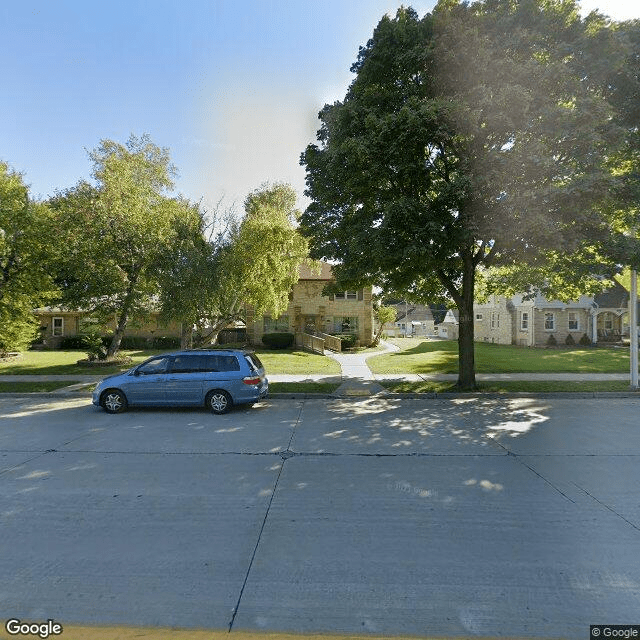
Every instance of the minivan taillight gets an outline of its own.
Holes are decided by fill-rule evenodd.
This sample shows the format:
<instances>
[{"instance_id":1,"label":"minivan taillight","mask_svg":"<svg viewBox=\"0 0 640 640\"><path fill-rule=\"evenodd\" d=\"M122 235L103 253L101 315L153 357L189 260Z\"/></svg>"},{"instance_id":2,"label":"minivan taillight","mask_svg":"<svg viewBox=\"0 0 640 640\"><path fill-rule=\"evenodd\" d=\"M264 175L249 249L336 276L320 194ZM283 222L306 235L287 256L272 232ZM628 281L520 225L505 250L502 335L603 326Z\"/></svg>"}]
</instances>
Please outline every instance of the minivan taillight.
<instances>
[{"instance_id":1,"label":"minivan taillight","mask_svg":"<svg viewBox=\"0 0 640 640\"><path fill-rule=\"evenodd\" d=\"M260 384L261 380L260 376L249 376L243 378L243 382L248 385L255 385Z\"/></svg>"}]
</instances>

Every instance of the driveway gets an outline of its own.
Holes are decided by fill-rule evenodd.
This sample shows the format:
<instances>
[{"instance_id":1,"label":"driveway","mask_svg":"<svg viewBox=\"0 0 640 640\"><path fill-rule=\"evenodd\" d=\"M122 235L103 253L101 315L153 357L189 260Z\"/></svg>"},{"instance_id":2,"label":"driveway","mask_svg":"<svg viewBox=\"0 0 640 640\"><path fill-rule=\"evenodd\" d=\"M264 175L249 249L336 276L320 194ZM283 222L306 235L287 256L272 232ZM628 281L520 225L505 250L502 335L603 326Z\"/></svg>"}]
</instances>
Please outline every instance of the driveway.
<instances>
[{"instance_id":1,"label":"driveway","mask_svg":"<svg viewBox=\"0 0 640 640\"><path fill-rule=\"evenodd\" d=\"M74 624L131 625L242 630L356 633L392 636L588 637L590 624L640 622L640 532L638 399L533 399L529 398L418 400L372 397L363 399L272 401L218 417L201 410L169 411L139 410L112 417L86 403L86 399L0 398L0 616Z\"/></svg>"}]
</instances>

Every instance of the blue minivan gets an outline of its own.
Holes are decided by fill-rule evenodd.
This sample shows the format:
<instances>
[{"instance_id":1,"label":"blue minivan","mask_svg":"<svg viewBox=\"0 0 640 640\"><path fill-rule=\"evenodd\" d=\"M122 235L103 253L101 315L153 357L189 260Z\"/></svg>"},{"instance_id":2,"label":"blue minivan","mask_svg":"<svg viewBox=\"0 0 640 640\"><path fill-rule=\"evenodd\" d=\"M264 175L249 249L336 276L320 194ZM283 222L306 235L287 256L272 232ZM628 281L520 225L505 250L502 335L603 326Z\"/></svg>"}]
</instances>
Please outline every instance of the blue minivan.
<instances>
[{"instance_id":1,"label":"blue minivan","mask_svg":"<svg viewBox=\"0 0 640 640\"><path fill-rule=\"evenodd\" d=\"M237 349L222 350L191 350L153 356L141 364L125 372L104 378L96 387L93 393L93 404L103 407L108 413L120 413L130 406L206 406L215 414L227 413L233 405L252 404L268 395L268 383L263 365L255 353Z\"/></svg>"}]
</instances>

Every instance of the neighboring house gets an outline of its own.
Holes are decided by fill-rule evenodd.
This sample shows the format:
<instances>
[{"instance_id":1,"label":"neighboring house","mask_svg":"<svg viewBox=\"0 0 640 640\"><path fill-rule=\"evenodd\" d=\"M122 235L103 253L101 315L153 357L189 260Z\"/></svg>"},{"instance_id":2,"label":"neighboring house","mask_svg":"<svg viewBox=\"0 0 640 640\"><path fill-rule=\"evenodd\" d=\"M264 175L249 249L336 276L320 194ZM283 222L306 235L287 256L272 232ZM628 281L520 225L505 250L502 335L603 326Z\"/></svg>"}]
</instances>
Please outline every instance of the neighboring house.
<instances>
[{"instance_id":1,"label":"neighboring house","mask_svg":"<svg viewBox=\"0 0 640 640\"><path fill-rule=\"evenodd\" d=\"M628 331L628 312L629 294L620 284L616 283L613 287L595 296L582 296L575 302L550 301L540 294L528 300L522 293L511 297L492 296L484 303L474 305L474 326L475 340L503 344L513 344L521 346L547 346L551 335L557 344L564 345L569 334L576 344L585 334L593 343L619 341L624 333Z\"/></svg>"},{"instance_id":2,"label":"neighboring house","mask_svg":"<svg viewBox=\"0 0 640 640\"><path fill-rule=\"evenodd\" d=\"M437 336L453 340L459 338L459 311L456 309L448 309L442 322L436 326L437 330Z\"/></svg>"},{"instance_id":3,"label":"neighboring house","mask_svg":"<svg viewBox=\"0 0 640 640\"><path fill-rule=\"evenodd\" d=\"M71 337L83 332L84 325L91 322L88 312L67 310L59 307L45 307L35 309L34 313L40 322L40 342L44 347L57 348L65 337ZM132 336L148 338L161 337L172 337L179 338L181 334L181 327L179 323L165 323L160 320L158 312L151 312L148 319L142 325L130 321L125 332L125 336ZM115 329L115 320L107 325L105 333L112 333Z\"/></svg>"},{"instance_id":4,"label":"neighboring house","mask_svg":"<svg viewBox=\"0 0 640 640\"><path fill-rule=\"evenodd\" d=\"M263 334L274 332L310 333L317 332L329 334L355 334L360 345L369 345L373 340L373 320L372 287L368 287L355 291L344 291L329 295L323 295L323 289L334 281L331 265L324 262L318 262L316 270L304 264L299 267L299 279L289 296L289 304L287 309L278 319L267 316L255 316L251 309L247 307L247 334L251 343L259 345Z\"/></svg>"},{"instance_id":5,"label":"neighboring house","mask_svg":"<svg viewBox=\"0 0 640 640\"><path fill-rule=\"evenodd\" d=\"M395 322L386 325L384 331L390 337L425 337L435 334L435 324L432 311L429 306L402 302L397 304L389 305L394 307L397 313Z\"/></svg>"}]
</instances>

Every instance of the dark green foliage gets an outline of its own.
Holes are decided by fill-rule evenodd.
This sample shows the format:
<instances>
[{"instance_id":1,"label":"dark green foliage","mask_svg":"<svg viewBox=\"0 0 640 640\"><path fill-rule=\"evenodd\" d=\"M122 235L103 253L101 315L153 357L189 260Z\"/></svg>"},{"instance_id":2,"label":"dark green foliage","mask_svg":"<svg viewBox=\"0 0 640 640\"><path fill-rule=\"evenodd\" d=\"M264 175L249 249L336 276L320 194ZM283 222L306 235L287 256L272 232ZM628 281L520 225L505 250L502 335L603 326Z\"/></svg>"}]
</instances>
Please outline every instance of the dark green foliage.
<instances>
[{"instance_id":1,"label":"dark green foliage","mask_svg":"<svg viewBox=\"0 0 640 640\"><path fill-rule=\"evenodd\" d=\"M166 336L157 336L150 338L142 336L129 336L125 335L122 339L120 347L126 350L164 349L175 349L180 347L180 339L176 337Z\"/></svg>"},{"instance_id":2,"label":"dark green foliage","mask_svg":"<svg viewBox=\"0 0 640 640\"><path fill-rule=\"evenodd\" d=\"M14 171L5 163L0 160L0 353L23 350L38 336L38 323L33 313L33 309L51 300L55 291L50 272L56 249L57 235L51 231L50 211L43 205L32 201L21 174Z\"/></svg>"},{"instance_id":3,"label":"dark green foliage","mask_svg":"<svg viewBox=\"0 0 640 640\"><path fill-rule=\"evenodd\" d=\"M285 332L275 332L262 335L262 341L264 345L271 349L285 349L291 347L293 344L295 337L293 333Z\"/></svg>"},{"instance_id":4,"label":"dark green foliage","mask_svg":"<svg viewBox=\"0 0 640 640\"><path fill-rule=\"evenodd\" d=\"M339 334L335 336L341 340L341 349L346 350L355 347L356 342L358 337L354 334Z\"/></svg>"},{"instance_id":5,"label":"dark green foliage","mask_svg":"<svg viewBox=\"0 0 640 640\"><path fill-rule=\"evenodd\" d=\"M143 350L152 348L152 340L148 338L140 336L128 336L123 336L120 344L120 348L126 350Z\"/></svg>"},{"instance_id":6,"label":"dark green foliage","mask_svg":"<svg viewBox=\"0 0 640 640\"><path fill-rule=\"evenodd\" d=\"M552 334L550 334L546 342L547 346L552 347L557 346L557 341L554 335Z\"/></svg>"},{"instance_id":7,"label":"dark green foliage","mask_svg":"<svg viewBox=\"0 0 640 640\"><path fill-rule=\"evenodd\" d=\"M301 160L307 171L307 194L312 200L301 220L303 229L312 239L312 257L336 260L334 272L341 283L354 289L369 283L409 300L428 303L452 298L460 312L459 386L474 388L473 305L476 271L498 265L535 267L536 285L549 278L544 268L548 255L571 255L605 241L612 233L602 209L619 180L607 164L623 143L622 131L612 119L604 88L610 86L609 72L622 62L613 30L596 16L581 19L573 0L490 1L469 3L444 0L421 20L412 9L400 8L395 17L384 16L352 68L355 77L344 99L322 108L318 144L308 146ZM567 261L566 280L581 272Z\"/></svg>"},{"instance_id":8,"label":"dark green foliage","mask_svg":"<svg viewBox=\"0 0 640 640\"><path fill-rule=\"evenodd\" d=\"M579 345L584 346L590 346L592 345L592 341L586 333L584 333L582 337L579 340Z\"/></svg>"},{"instance_id":9,"label":"dark green foliage","mask_svg":"<svg viewBox=\"0 0 640 640\"><path fill-rule=\"evenodd\" d=\"M569 346L575 346L575 340L571 334L568 334L565 340L565 344Z\"/></svg>"},{"instance_id":10,"label":"dark green foliage","mask_svg":"<svg viewBox=\"0 0 640 640\"><path fill-rule=\"evenodd\" d=\"M78 334L76 335L63 337L59 344L60 349L65 350L85 349L90 343L90 336L83 334Z\"/></svg>"},{"instance_id":11,"label":"dark green foliage","mask_svg":"<svg viewBox=\"0 0 640 640\"><path fill-rule=\"evenodd\" d=\"M156 336L151 340L152 348L155 349L176 349L180 347L180 338L169 336Z\"/></svg>"}]
</instances>

